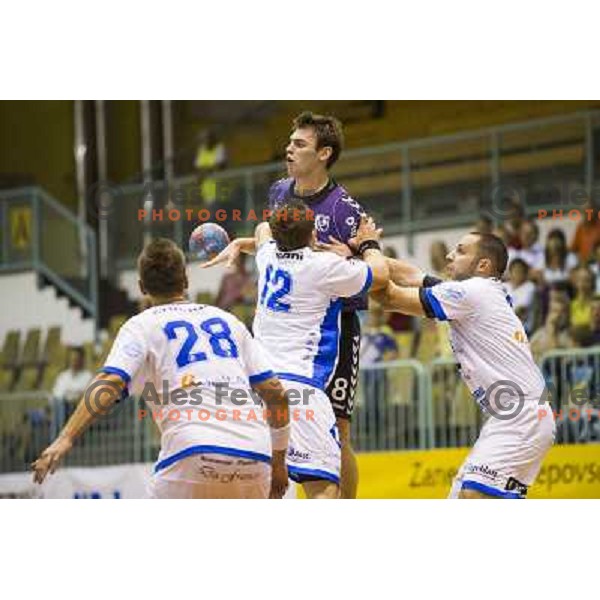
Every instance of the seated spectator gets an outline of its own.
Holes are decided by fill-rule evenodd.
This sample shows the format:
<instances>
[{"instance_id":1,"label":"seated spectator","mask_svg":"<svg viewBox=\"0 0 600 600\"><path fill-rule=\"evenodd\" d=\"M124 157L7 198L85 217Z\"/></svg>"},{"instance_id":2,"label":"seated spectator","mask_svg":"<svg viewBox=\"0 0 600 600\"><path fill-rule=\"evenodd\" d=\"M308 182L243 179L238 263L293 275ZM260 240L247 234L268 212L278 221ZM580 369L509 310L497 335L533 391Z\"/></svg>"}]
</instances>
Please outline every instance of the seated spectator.
<instances>
[{"instance_id":1,"label":"seated spectator","mask_svg":"<svg viewBox=\"0 0 600 600\"><path fill-rule=\"evenodd\" d=\"M591 314L590 339L589 346L600 346L600 294L596 294L592 300Z\"/></svg>"},{"instance_id":2,"label":"seated spectator","mask_svg":"<svg viewBox=\"0 0 600 600\"><path fill-rule=\"evenodd\" d=\"M93 377L93 373L85 368L85 357L83 348L79 347L71 347L69 354L69 367L58 375L52 392L54 397L71 401L79 401L88 383Z\"/></svg>"},{"instance_id":3,"label":"seated spectator","mask_svg":"<svg viewBox=\"0 0 600 600\"><path fill-rule=\"evenodd\" d=\"M573 268L577 267L578 261L576 255L568 251L565 234L561 229L553 229L547 235L544 256L544 260L543 279L545 283L550 285L559 282L567 282L569 279L569 274Z\"/></svg>"},{"instance_id":4,"label":"seated spectator","mask_svg":"<svg viewBox=\"0 0 600 600\"><path fill-rule=\"evenodd\" d=\"M571 302L570 311L570 319L572 327L590 327L592 319L592 300L595 289L595 279L593 273L589 267L583 265L576 268L574 276L575 296Z\"/></svg>"},{"instance_id":5,"label":"seated spectator","mask_svg":"<svg viewBox=\"0 0 600 600\"><path fill-rule=\"evenodd\" d=\"M528 330L527 324L529 317L531 308L533 304L536 290L535 284L528 279L529 273L529 267L525 261L519 258L515 258L510 264L509 269L509 278L506 283L506 287L512 300L512 304L515 311Z\"/></svg>"},{"instance_id":6,"label":"seated spectator","mask_svg":"<svg viewBox=\"0 0 600 600\"><path fill-rule=\"evenodd\" d=\"M570 348L572 343L569 333L569 305L568 298L561 294L557 293L551 295L549 310L544 325L534 333L530 340L531 350L536 360L538 360L546 353L552 350Z\"/></svg>"},{"instance_id":7,"label":"seated spectator","mask_svg":"<svg viewBox=\"0 0 600 600\"><path fill-rule=\"evenodd\" d=\"M580 262L585 263L591 258L592 252L596 244L600 242L600 219L598 219L598 210L589 199L582 211L582 220L577 226L571 248L571 250L578 255ZM588 221L588 213L585 211L591 211L590 215L592 218Z\"/></svg>"},{"instance_id":8,"label":"seated spectator","mask_svg":"<svg viewBox=\"0 0 600 600\"><path fill-rule=\"evenodd\" d=\"M505 222L501 225L498 234L505 242L509 249L519 250L521 247L521 228L525 218L525 211L517 194L516 196L505 198L502 202L502 210L507 212L506 218Z\"/></svg>"},{"instance_id":9,"label":"seated spectator","mask_svg":"<svg viewBox=\"0 0 600 600\"><path fill-rule=\"evenodd\" d=\"M596 279L595 288L598 291L600 291L600 241L594 247L592 255L593 261L589 264L590 268L594 274Z\"/></svg>"},{"instance_id":10,"label":"seated spectator","mask_svg":"<svg viewBox=\"0 0 600 600\"><path fill-rule=\"evenodd\" d=\"M52 393L53 398L57 404L58 414L58 422L54 425L59 428L74 409L81 398L88 384L93 377L93 373L85 368L85 356L83 348L79 347L71 347L69 354L69 366L57 376ZM63 410L66 411L63 415Z\"/></svg>"},{"instance_id":11,"label":"seated spectator","mask_svg":"<svg viewBox=\"0 0 600 600\"><path fill-rule=\"evenodd\" d=\"M430 261L432 270L431 274L437 277L445 278L446 269L448 261L447 259L448 249L444 241L440 240L435 240L430 247Z\"/></svg>"},{"instance_id":12,"label":"seated spectator","mask_svg":"<svg viewBox=\"0 0 600 600\"><path fill-rule=\"evenodd\" d=\"M509 248L509 264L516 258L520 258L528 264L532 278L538 278L544 267L544 251L541 245L538 241L539 235L539 230L537 225L533 221L526 220L522 223L520 232L521 248Z\"/></svg>"},{"instance_id":13,"label":"seated spectator","mask_svg":"<svg viewBox=\"0 0 600 600\"><path fill-rule=\"evenodd\" d=\"M385 313L380 306L373 303L368 313L368 319L362 336L360 354L362 366L366 366L385 361L395 360L398 355L398 348L391 328L386 324Z\"/></svg>"},{"instance_id":14,"label":"seated spectator","mask_svg":"<svg viewBox=\"0 0 600 600\"><path fill-rule=\"evenodd\" d=\"M475 224L473 231L478 233L487 234L492 234L494 229L493 222L491 218L485 215L481 215Z\"/></svg>"},{"instance_id":15,"label":"seated spectator","mask_svg":"<svg viewBox=\"0 0 600 600\"><path fill-rule=\"evenodd\" d=\"M246 254L241 254L236 263L235 271L226 273L221 280L220 287L214 304L221 309L229 310L234 304L251 302L254 297L250 293L250 287L255 288L251 276L248 272L246 266Z\"/></svg>"},{"instance_id":16,"label":"seated spectator","mask_svg":"<svg viewBox=\"0 0 600 600\"><path fill-rule=\"evenodd\" d=\"M361 377L363 384L363 391L365 404L364 408L371 416L370 420L374 423L378 423L380 415L389 401L390 380L386 369L369 369L368 367L384 362L394 360L398 357L398 347L390 327L385 324L385 313L379 305L371 304L361 341L360 356L361 367L366 367L361 372ZM369 436L374 433L367 428Z\"/></svg>"},{"instance_id":17,"label":"seated spectator","mask_svg":"<svg viewBox=\"0 0 600 600\"><path fill-rule=\"evenodd\" d=\"M415 317L397 312L386 313L387 319L387 323L394 332L410 332L415 330ZM398 255L395 249L391 245L383 248L383 254L387 257L394 259L398 259Z\"/></svg>"}]
</instances>

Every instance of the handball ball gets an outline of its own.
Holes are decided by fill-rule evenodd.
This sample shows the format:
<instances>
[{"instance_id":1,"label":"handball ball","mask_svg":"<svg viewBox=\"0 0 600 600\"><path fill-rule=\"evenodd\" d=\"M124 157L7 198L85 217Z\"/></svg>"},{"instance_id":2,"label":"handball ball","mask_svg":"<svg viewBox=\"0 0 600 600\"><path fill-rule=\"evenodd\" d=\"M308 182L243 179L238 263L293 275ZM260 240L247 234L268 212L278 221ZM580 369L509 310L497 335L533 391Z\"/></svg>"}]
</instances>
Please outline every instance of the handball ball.
<instances>
[{"instance_id":1,"label":"handball ball","mask_svg":"<svg viewBox=\"0 0 600 600\"><path fill-rule=\"evenodd\" d=\"M229 245L229 237L224 228L217 224L213 223L204 223L194 229L190 236L189 243L189 251L194 258L201 260L209 260L215 256Z\"/></svg>"}]
</instances>

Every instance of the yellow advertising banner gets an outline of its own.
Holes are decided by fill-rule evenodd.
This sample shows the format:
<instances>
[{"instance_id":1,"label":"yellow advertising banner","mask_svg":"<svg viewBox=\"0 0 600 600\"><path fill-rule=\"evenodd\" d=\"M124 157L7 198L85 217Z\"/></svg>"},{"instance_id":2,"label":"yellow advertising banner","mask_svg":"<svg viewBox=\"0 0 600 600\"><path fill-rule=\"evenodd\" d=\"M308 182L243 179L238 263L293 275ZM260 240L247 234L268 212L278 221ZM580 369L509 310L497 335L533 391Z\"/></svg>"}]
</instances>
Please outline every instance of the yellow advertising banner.
<instances>
[{"instance_id":1,"label":"yellow advertising banner","mask_svg":"<svg viewBox=\"0 0 600 600\"><path fill-rule=\"evenodd\" d=\"M26 250L31 246L32 228L32 209L28 206L18 206L10 209L9 215L11 236L10 237L11 246L16 250Z\"/></svg>"},{"instance_id":2,"label":"yellow advertising banner","mask_svg":"<svg viewBox=\"0 0 600 600\"><path fill-rule=\"evenodd\" d=\"M469 448L417 451L369 453L358 455L359 477L358 497L376 499L430 498L446 498L450 490L453 479L458 469L468 454ZM600 498L600 444L556 446L552 448L544 461L540 475L529 491L528 498Z\"/></svg>"}]
</instances>

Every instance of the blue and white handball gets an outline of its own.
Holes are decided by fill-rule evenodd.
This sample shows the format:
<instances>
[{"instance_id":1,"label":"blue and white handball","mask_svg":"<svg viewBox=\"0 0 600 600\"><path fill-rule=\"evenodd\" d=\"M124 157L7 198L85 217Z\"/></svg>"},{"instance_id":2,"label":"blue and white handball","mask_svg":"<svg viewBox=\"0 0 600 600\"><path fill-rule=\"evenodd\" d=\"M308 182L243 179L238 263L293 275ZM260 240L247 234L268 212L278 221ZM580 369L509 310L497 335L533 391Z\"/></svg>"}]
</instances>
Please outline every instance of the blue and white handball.
<instances>
[{"instance_id":1,"label":"blue and white handball","mask_svg":"<svg viewBox=\"0 0 600 600\"><path fill-rule=\"evenodd\" d=\"M226 248L229 243L229 237L224 228L215 223L204 223L194 229L190 236L189 243L189 251L192 257L198 260L204 261L209 260Z\"/></svg>"}]
</instances>

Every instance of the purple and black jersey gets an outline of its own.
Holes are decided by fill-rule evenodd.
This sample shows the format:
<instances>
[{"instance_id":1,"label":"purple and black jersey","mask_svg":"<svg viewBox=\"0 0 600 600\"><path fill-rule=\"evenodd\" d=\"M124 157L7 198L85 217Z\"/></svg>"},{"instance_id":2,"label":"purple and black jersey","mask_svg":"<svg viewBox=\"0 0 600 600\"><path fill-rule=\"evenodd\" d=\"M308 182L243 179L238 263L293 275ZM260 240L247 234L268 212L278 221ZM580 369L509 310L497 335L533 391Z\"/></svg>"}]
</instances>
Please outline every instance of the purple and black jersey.
<instances>
[{"instance_id":1,"label":"purple and black jersey","mask_svg":"<svg viewBox=\"0 0 600 600\"><path fill-rule=\"evenodd\" d=\"M299 199L305 202L314 213L318 241L329 244L331 236L344 243L355 236L361 217L366 214L360 204L350 197L344 187L331 180L325 188L313 196L298 196L294 194L294 179L286 178L275 182L270 188L268 201L270 209L274 210L284 202L294 199ZM344 312L367 309L367 294L343 300L343 308Z\"/></svg>"}]
</instances>

